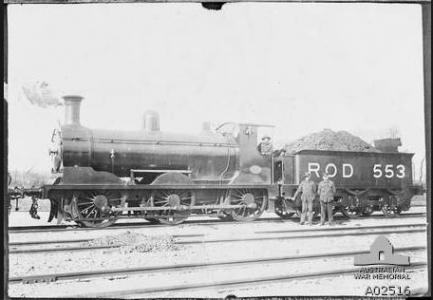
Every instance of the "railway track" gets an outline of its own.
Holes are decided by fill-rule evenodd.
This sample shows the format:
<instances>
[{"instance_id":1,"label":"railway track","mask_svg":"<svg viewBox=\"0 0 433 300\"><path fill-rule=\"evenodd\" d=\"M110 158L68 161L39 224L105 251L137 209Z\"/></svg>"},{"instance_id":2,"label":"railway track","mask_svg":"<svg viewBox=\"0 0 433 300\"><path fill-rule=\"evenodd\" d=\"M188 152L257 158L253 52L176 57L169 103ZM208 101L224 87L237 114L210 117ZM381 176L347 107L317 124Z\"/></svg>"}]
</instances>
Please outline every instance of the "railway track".
<instances>
[{"instance_id":1,"label":"railway track","mask_svg":"<svg viewBox=\"0 0 433 300\"><path fill-rule=\"evenodd\" d=\"M185 245L211 243L242 242L270 240L282 240L331 237L350 236L372 235L383 234L394 234L425 232L426 228L425 224L414 223L416 224L385 225L377 226L356 227L338 228L336 227L326 228L297 229L278 231L260 231L249 237L233 238L207 238L202 234L196 234L174 235L176 245ZM91 239L75 239L71 240L32 241L24 242L13 242L9 244L9 254L43 253L46 252L63 252L91 250L97 250L113 248L119 248L123 245L111 245L93 246L83 245L83 243L91 241ZM26 246L51 245L49 244L73 244L73 246L53 247L49 248L45 247L37 248L26 248ZM263 236L270 233L278 234L273 236ZM305 235L291 235L289 234L308 233ZM279 233L284 233L290 235L279 235ZM395 230L401 228L404 230ZM201 239L193 239L199 237Z\"/></svg>"},{"instance_id":2,"label":"railway track","mask_svg":"<svg viewBox=\"0 0 433 300\"><path fill-rule=\"evenodd\" d=\"M239 238L217 239L189 240L185 241L179 241L175 244L181 244L185 245L190 244L215 243L232 242L243 242L254 241L277 240L281 240L302 239L309 238L307 239L316 238L323 238L347 236L375 235L384 234L393 234L412 233L425 232L426 228L418 228L420 229L397 230L389 230L366 232L336 232L316 235L300 236L301 235L293 236L275 236L269 237L270 236L253 237ZM425 225L421 226L425 227Z\"/></svg>"},{"instance_id":3,"label":"railway track","mask_svg":"<svg viewBox=\"0 0 433 300\"><path fill-rule=\"evenodd\" d=\"M141 288L130 290L122 290L106 292L101 292L81 294L77 295L79 297L127 297L131 298L144 297L149 294L179 291L190 291L205 290L210 288L215 289L215 288L219 289L250 286L257 287L255 286L262 284L269 284L277 282L319 278L327 278L355 273L360 268L352 267L350 268L343 268L326 271L306 272L296 274L292 274L272 276L265 276L234 280L226 280L209 283L202 283L182 284L159 287ZM423 268L427 266L427 262L417 262L406 268L411 270Z\"/></svg>"},{"instance_id":4,"label":"railway track","mask_svg":"<svg viewBox=\"0 0 433 300\"><path fill-rule=\"evenodd\" d=\"M135 223L116 223L111 226L102 229L94 228L84 228L77 225L57 225L35 226L19 226L9 227L8 232L12 234L19 233L59 232L60 231L91 231L127 229L133 229L146 227L159 228L170 227L173 225L158 224L154 224L147 222L139 222ZM225 225L240 224L240 222L232 221L225 221L217 219L212 219L210 220L188 220L183 223L182 226L189 225L194 225L209 226L217 224L220 225ZM279 223L294 222L295 218L292 220L284 220L278 217L266 217L253 221L253 223ZM397 217L400 219L425 217L427 213L421 212L423 213L405 213ZM360 218L363 220L384 218L384 215L372 215L370 216ZM347 218L343 216L335 216L334 220L346 220Z\"/></svg>"},{"instance_id":5,"label":"railway track","mask_svg":"<svg viewBox=\"0 0 433 300\"><path fill-rule=\"evenodd\" d=\"M356 255L369 253L365 251L354 250L356 251L349 251L301 255L279 256L260 258L229 260L225 260L210 262L168 265L157 265L149 267L125 268L102 270L96 270L76 272L46 274L42 274L26 276L10 277L8 282L13 284L20 283L28 284L30 283L49 282L65 280L73 280L93 278L103 278L117 276L134 275L159 272L178 271L195 269L236 266L242 265L261 264L288 262L303 260L330 258L349 257ZM426 250L426 246L414 246L395 249L396 252L421 251Z\"/></svg>"}]
</instances>

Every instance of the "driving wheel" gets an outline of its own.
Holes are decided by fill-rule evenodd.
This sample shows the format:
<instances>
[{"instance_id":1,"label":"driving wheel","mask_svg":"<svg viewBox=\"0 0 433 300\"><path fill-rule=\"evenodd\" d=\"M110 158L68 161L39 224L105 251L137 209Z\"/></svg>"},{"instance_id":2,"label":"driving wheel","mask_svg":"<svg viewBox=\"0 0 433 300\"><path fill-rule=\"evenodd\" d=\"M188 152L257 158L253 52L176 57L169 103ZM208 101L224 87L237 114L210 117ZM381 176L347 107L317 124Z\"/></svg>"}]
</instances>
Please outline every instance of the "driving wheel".
<instances>
[{"instance_id":1,"label":"driving wheel","mask_svg":"<svg viewBox=\"0 0 433 300\"><path fill-rule=\"evenodd\" d=\"M160 212L158 219L160 223L170 225L176 225L181 223L185 221L189 216L191 212L188 208L194 205L195 201L195 197L193 192L189 190L156 190L152 192L151 198L151 202L154 207L167 208L167 209Z\"/></svg>"},{"instance_id":2,"label":"driving wheel","mask_svg":"<svg viewBox=\"0 0 433 300\"><path fill-rule=\"evenodd\" d=\"M234 189L229 191L230 205L242 205L242 207L233 209L231 214L234 220L244 222L251 221L255 220L260 217L264 210L266 205L267 197L267 192L264 190L252 189L244 188L242 189Z\"/></svg>"},{"instance_id":3,"label":"driving wheel","mask_svg":"<svg viewBox=\"0 0 433 300\"><path fill-rule=\"evenodd\" d=\"M116 222L116 217L121 213L119 212L114 213L110 211L110 207L120 207L124 202L124 200L118 192L104 191L91 191L87 192L81 192L73 194L73 201L75 210L78 217L75 221L79 224L85 227L96 228L102 228L107 227Z\"/></svg>"}]
</instances>

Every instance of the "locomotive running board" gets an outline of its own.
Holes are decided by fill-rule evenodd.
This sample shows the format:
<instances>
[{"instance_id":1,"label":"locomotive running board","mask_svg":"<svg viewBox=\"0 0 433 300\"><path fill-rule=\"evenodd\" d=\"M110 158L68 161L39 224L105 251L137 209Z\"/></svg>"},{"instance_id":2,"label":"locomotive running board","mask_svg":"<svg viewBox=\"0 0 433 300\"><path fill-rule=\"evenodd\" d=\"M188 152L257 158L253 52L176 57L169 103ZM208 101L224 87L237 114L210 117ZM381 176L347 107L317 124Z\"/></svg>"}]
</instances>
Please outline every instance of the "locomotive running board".
<instances>
[{"instance_id":1,"label":"locomotive running board","mask_svg":"<svg viewBox=\"0 0 433 300\"><path fill-rule=\"evenodd\" d=\"M257 189L263 189L276 187L271 184L260 184L262 185L252 184L221 185L213 184L170 184L158 185L159 184L152 185L142 185L138 184L132 185L124 185L102 184L62 184L60 185L44 185L43 188L47 190L67 190L71 189L78 190L142 190L175 189L189 189L193 190L212 189L238 189L242 188Z\"/></svg>"},{"instance_id":2,"label":"locomotive running board","mask_svg":"<svg viewBox=\"0 0 433 300\"><path fill-rule=\"evenodd\" d=\"M59 185L44 185L40 190L40 194L37 198L50 198L49 194L54 191L104 191L111 191L126 192L150 190L188 190L192 191L209 190L222 190L245 189L264 189L277 192L278 187L270 184L262 185L245 184L239 185L240 184L235 185L197 184L178 185L174 184L168 185L169 184L159 185L135 185L91 184L63 184Z\"/></svg>"}]
</instances>

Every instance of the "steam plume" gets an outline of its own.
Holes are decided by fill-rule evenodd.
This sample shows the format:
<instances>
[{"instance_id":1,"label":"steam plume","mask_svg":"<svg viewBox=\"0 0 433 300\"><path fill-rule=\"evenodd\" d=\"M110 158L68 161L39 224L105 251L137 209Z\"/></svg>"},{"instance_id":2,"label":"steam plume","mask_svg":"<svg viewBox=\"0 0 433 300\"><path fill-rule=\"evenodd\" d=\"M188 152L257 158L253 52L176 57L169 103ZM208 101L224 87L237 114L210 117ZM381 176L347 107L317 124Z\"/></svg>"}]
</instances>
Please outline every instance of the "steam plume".
<instances>
[{"instance_id":1,"label":"steam plume","mask_svg":"<svg viewBox=\"0 0 433 300\"><path fill-rule=\"evenodd\" d=\"M61 106L63 105L61 101L60 97L55 94L47 82L43 81L42 82L36 81L37 82L28 83L22 86L22 89L26 98L32 104L44 108L51 106Z\"/></svg>"}]
</instances>

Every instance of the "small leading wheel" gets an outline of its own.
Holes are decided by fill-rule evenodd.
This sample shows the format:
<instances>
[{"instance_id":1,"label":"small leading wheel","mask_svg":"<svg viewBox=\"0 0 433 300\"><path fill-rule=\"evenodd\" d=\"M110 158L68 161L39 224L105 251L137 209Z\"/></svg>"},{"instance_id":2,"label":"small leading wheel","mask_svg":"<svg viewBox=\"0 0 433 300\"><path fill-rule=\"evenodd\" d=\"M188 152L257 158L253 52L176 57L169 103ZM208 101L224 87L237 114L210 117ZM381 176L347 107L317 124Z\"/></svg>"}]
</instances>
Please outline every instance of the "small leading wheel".
<instances>
[{"instance_id":1,"label":"small leading wheel","mask_svg":"<svg viewBox=\"0 0 433 300\"><path fill-rule=\"evenodd\" d=\"M195 196L193 192L189 190L156 190L152 192L151 198L151 202L154 207L165 207L168 209L161 211L158 221L163 224L171 225L175 225L179 224L183 222L189 217L190 213L189 207L194 205L195 201Z\"/></svg>"},{"instance_id":2,"label":"small leading wheel","mask_svg":"<svg viewBox=\"0 0 433 300\"><path fill-rule=\"evenodd\" d=\"M295 212L288 210L289 205L287 203L288 200L281 198L282 199L277 199L275 202L275 210L274 210L277 215L283 219L288 219L292 217L295 213Z\"/></svg>"},{"instance_id":3,"label":"small leading wheel","mask_svg":"<svg viewBox=\"0 0 433 300\"><path fill-rule=\"evenodd\" d=\"M73 201L75 210L78 217L75 221L79 224L85 227L96 228L103 228L109 226L116 222L116 216L121 213L112 213L110 210L111 207L121 206L123 201L120 193L107 191L109 192L84 192L73 194Z\"/></svg>"},{"instance_id":4,"label":"small leading wheel","mask_svg":"<svg viewBox=\"0 0 433 300\"><path fill-rule=\"evenodd\" d=\"M267 195L266 191L262 190L243 188L245 189L234 189L229 191L230 205L242 205L242 207L233 209L231 214L234 220L243 222L252 221L260 217L263 212L265 208L267 199Z\"/></svg>"}]
</instances>

